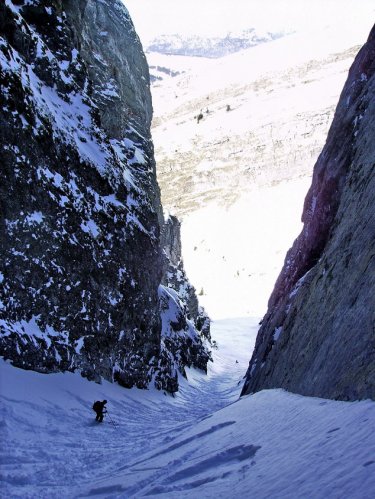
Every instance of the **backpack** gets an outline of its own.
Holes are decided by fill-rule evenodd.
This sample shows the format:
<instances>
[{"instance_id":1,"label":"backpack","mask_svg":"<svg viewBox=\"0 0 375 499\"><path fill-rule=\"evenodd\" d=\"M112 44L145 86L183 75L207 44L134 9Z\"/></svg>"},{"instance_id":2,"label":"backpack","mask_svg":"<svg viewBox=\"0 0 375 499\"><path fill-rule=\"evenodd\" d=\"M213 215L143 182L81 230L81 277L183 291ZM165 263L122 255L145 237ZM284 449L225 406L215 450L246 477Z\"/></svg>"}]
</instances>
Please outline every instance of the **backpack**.
<instances>
[{"instance_id":1,"label":"backpack","mask_svg":"<svg viewBox=\"0 0 375 499\"><path fill-rule=\"evenodd\" d=\"M102 409L102 405L100 401L95 401L92 407L92 408L95 412L103 410Z\"/></svg>"}]
</instances>

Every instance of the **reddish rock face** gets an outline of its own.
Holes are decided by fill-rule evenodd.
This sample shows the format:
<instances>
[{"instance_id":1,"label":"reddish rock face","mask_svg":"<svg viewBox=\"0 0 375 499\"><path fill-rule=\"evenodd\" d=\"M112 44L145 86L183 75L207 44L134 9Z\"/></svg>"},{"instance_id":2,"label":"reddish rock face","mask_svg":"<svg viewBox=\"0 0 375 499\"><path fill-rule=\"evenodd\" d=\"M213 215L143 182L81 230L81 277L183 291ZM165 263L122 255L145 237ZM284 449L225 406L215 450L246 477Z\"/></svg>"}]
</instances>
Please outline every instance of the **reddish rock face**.
<instances>
[{"instance_id":1,"label":"reddish rock face","mask_svg":"<svg viewBox=\"0 0 375 499\"><path fill-rule=\"evenodd\" d=\"M375 150L375 26L367 41L355 59L340 98L325 146L315 166L312 185L306 197L302 218L305 227L287 254L284 266L269 301L269 306L258 335L256 346L247 374L243 394L271 387L281 387L304 394L346 399L375 397L374 292L373 284L375 271L373 250L375 241L374 178ZM353 305L349 314L343 303ZM346 368L339 368L340 361ZM357 354L353 358L353 347Z\"/></svg>"}]
</instances>

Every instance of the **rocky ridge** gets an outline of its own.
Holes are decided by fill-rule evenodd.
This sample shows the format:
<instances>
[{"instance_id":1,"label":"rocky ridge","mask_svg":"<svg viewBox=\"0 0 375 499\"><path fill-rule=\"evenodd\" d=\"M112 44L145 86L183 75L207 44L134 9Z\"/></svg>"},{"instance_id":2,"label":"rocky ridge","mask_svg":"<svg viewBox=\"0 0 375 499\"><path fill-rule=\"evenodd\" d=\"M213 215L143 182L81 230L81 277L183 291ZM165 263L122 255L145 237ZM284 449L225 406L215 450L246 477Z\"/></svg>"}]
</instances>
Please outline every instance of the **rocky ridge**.
<instances>
[{"instance_id":1,"label":"rocky ridge","mask_svg":"<svg viewBox=\"0 0 375 499\"><path fill-rule=\"evenodd\" d=\"M375 214L374 209L375 187L375 119L375 28L373 28L366 43L356 57L341 95L325 145L314 168L312 185L306 197L303 214L304 228L287 255L285 263L269 301L268 311L262 323L247 374L243 394L269 388L279 387L305 395L347 400L375 398L375 296L373 292L375 283Z\"/></svg>"},{"instance_id":2,"label":"rocky ridge","mask_svg":"<svg viewBox=\"0 0 375 499\"><path fill-rule=\"evenodd\" d=\"M16 366L46 372L79 369L84 376L97 381L103 377L129 387L146 388L152 380L158 388L173 392L178 389L178 372L184 373L184 364L206 368L202 358L210 359L205 341L187 316L187 306L161 282L170 264L161 246L161 233L164 225L150 131L152 112L147 63L129 15L121 2L87 0L71 1L52 0L47 2L6 0L0 7L0 59L1 63L0 134L3 179L0 189L1 216L0 221L1 266L0 271L0 300L1 354ZM177 315L186 321L173 331L185 356L176 357L171 344L162 340L163 335L169 334L171 315L166 312L164 293L173 294ZM191 341L196 346L194 355L190 356ZM189 331L189 344L185 343L185 330Z\"/></svg>"}]
</instances>

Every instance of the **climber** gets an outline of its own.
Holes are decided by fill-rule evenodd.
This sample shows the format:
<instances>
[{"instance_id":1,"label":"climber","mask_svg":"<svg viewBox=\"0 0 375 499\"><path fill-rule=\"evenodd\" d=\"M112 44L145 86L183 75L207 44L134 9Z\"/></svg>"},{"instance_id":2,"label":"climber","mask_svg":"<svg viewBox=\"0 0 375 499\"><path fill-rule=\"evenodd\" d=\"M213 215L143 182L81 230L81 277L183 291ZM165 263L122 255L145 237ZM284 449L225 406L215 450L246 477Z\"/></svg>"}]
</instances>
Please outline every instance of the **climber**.
<instances>
[{"instance_id":1,"label":"climber","mask_svg":"<svg viewBox=\"0 0 375 499\"><path fill-rule=\"evenodd\" d=\"M200 121L201 120L202 120L204 116L203 115L201 111L196 117L198 125Z\"/></svg>"},{"instance_id":2,"label":"climber","mask_svg":"<svg viewBox=\"0 0 375 499\"><path fill-rule=\"evenodd\" d=\"M96 413L96 421L101 422L103 422L104 414L108 412L107 411L105 407L105 405L107 402L107 400L102 400L104 401L95 401L93 405L93 409Z\"/></svg>"}]
</instances>

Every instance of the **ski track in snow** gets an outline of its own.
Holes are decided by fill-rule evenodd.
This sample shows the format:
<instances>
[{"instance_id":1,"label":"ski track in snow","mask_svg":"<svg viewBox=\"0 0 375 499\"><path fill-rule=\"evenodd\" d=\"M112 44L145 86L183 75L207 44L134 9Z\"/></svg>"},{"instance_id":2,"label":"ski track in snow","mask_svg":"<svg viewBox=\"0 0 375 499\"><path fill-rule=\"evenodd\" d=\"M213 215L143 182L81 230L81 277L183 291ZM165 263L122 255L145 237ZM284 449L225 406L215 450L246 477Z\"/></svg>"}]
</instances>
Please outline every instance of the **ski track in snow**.
<instances>
[{"instance_id":1,"label":"ski track in snow","mask_svg":"<svg viewBox=\"0 0 375 499\"><path fill-rule=\"evenodd\" d=\"M0 420L1 444L1 477L6 497L33 498L74 497L71 491L76 485L109 476L140 456L171 440L183 430L192 426L200 419L238 398L240 388L235 384L242 380L256 332L255 327L252 335L247 340L248 347L242 354L242 361L236 364L233 354L223 357L224 346L214 353L217 360L211 365L208 376L193 370L188 370L189 384L181 380L181 389L175 398L155 391L126 390L116 385L105 382L101 385L88 382L78 375L68 373L46 375L14 368L5 362L2 366L0 391L1 397ZM113 427L108 418L104 426L94 422L95 413L90 409L94 400L107 398L110 417L116 422L117 429ZM246 337L249 327L258 324L254 319L238 320L237 329ZM215 328L227 330L229 325L222 320ZM237 368L228 377L229 363Z\"/></svg>"},{"instance_id":2,"label":"ski track in snow","mask_svg":"<svg viewBox=\"0 0 375 499\"><path fill-rule=\"evenodd\" d=\"M222 498L243 497L266 498L342 498L369 499L375 496L375 403L371 401L348 403L298 396L274 389L238 399L244 374L257 331L257 319L246 318L216 321L213 325L213 337L219 343L207 376L195 370L188 370L189 383L182 381L180 392L174 397L155 391L126 390L106 382L99 386L71 373L45 375L15 368L1 361L0 412L2 498L70 498L75 497L116 498L156 497L165 498ZM108 399L109 414L116 426L107 418L104 424L95 423L91 406L95 399Z\"/></svg>"}]
</instances>

